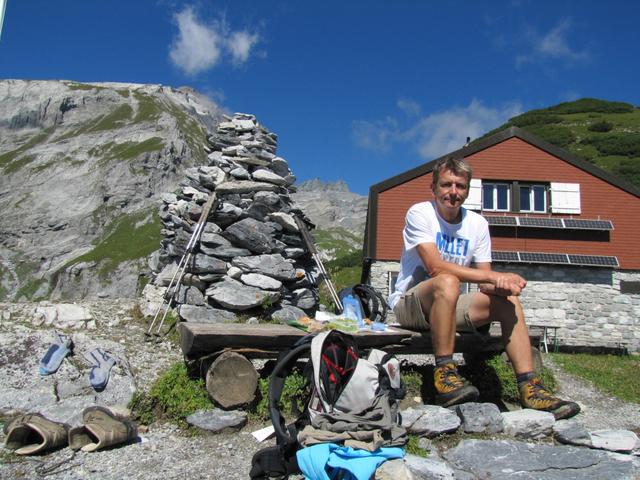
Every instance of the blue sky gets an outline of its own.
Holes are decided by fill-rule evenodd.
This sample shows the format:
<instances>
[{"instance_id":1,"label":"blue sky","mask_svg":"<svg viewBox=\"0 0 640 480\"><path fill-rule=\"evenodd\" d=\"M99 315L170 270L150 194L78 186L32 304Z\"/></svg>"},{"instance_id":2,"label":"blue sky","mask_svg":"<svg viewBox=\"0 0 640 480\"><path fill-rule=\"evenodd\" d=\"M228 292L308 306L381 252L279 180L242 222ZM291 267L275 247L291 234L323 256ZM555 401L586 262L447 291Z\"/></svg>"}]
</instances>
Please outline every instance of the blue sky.
<instances>
[{"instance_id":1,"label":"blue sky","mask_svg":"<svg viewBox=\"0 0 640 480\"><path fill-rule=\"evenodd\" d=\"M254 113L262 124L279 135L279 154L288 160L299 181L317 177L328 182L343 178L354 192L367 194L369 186L462 146L467 136L475 138L521 112L583 97L592 97L640 104L640 3L631 1L401 1L264 1L83 0L8 0L0 44L0 78L158 83L175 87L189 85L210 97L228 111Z\"/></svg>"}]
</instances>

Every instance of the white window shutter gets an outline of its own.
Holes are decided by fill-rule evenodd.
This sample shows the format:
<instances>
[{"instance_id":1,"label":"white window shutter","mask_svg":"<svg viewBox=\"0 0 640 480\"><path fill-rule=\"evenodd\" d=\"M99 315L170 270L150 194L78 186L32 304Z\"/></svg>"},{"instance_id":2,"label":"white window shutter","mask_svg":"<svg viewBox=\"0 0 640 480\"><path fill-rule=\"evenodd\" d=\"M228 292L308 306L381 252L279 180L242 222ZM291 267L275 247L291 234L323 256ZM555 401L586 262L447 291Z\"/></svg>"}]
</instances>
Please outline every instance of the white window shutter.
<instances>
[{"instance_id":1,"label":"white window shutter","mask_svg":"<svg viewBox=\"0 0 640 480\"><path fill-rule=\"evenodd\" d=\"M482 206L482 179L471 179L469 190L469 196L465 201L463 205L466 209L473 210L481 210Z\"/></svg>"},{"instance_id":2,"label":"white window shutter","mask_svg":"<svg viewBox=\"0 0 640 480\"><path fill-rule=\"evenodd\" d=\"M580 189L580 185L571 183L559 183L551 182L550 186L551 198L551 212L554 213L581 214Z\"/></svg>"}]
</instances>

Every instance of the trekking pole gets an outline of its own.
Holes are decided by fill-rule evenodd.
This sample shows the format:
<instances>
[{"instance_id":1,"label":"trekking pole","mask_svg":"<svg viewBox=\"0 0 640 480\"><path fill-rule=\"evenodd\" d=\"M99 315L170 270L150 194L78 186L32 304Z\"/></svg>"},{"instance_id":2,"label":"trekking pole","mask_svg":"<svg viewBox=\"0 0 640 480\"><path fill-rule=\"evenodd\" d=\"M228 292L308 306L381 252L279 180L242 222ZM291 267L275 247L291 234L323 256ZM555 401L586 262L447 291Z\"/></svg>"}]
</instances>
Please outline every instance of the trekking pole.
<instances>
[{"instance_id":1,"label":"trekking pole","mask_svg":"<svg viewBox=\"0 0 640 480\"><path fill-rule=\"evenodd\" d=\"M205 225L210 212L216 202L216 193L212 192L203 208L203 210L186 247L185 252L181 258L169 284L163 296L163 300L157 309L150 325L145 335L149 341L152 336L159 338L173 298L179 290L180 285L188 264L191 259L194 249L198 242ZM155 333L153 333L154 327L163 309L164 311Z\"/></svg>"},{"instance_id":2,"label":"trekking pole","mask_svg":"<svg viewBox=\"0 0 640 480\"><path fill-rule=\"evenodd\" d=\"M327 287L334 302L339 311L343 312L343 306L331 280L329 275L321 261L319 253L316 248L314 242L303 221L296 215L293 215L294 219L309 253L310 253L326 283Z\"/></svg>"}]
</instances>

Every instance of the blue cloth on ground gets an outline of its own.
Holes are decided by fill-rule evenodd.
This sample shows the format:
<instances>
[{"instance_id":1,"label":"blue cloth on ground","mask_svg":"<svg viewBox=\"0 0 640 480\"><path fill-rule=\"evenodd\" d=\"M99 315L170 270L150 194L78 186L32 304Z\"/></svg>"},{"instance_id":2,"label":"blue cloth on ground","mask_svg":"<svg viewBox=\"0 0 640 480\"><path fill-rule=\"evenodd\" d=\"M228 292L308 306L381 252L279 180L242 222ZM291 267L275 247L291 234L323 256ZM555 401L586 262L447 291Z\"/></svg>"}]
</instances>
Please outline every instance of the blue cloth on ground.
<instances>
[{"instance_id":1,"label":"blue cloth on ground","mask_svg":"<svg viewBox=\"0 0 640 480\"><path fill-rule=\"evenodd\" d=\"M116 361L109 353L99 348L96 348L84 356L92 365L89 377L91 385L95 390L100 391L104 390L108 382L111 368L115 365Z\"/></svg>"},{"instance_id":2,"label":"blue cloth on ground","mask_svg":"<svg viewBox=\"0 0 640 480\"><path fill-rule=\"evenodd\" d=\"M63 360L71 351L73 347L73 341L70 339L54 330L55 342L51 344L43 357L40 361L39 368L39 374L42 376L46 376L55 373L60 366Z\"/></svg>"},{"instance_id":3,"label":"blue cloth on ground","mask_svg":"<svg viewBox=\"0 0 640 480\"><path fill-rule=\"evenodd\" d=\"M342 446L334 443L321 443L298 450L296 454L299 467L307 480L333 480L341 469L349 473L343 479L348 480L369 480L375 472L378 466L388 459L404 458L404 449L396 447L384 447L372 452L365 450Z\"/></svg>"}]
</instances>

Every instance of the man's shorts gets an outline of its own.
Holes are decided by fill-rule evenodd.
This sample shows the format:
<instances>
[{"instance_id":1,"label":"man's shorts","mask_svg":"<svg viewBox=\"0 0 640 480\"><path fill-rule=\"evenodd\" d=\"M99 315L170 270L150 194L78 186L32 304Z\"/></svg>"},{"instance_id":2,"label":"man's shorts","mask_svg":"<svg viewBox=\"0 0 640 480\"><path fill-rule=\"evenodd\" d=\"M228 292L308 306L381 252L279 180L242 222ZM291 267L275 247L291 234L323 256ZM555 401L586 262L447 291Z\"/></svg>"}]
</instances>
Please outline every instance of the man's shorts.
<instances>
[{"instance_id":1,"label":"man's shorts","mask_svg":"<svg viewBox=\"0 0 640 480\"><path fill-rule=\"evenodd\" d=\"M397 320L402 327L414 330L429 330L430 328L428 320L422 310L420 301L417 294L417 287L416 285L400 297L394 308L394 312ZM491 324L484 325L477 328L473 325L469 317L469 309L475 293L467 293L459 296L456 306L455 318L456 324L456 331L460 332L481 333L487 333Z\"/></svg>"}]
</instances>

